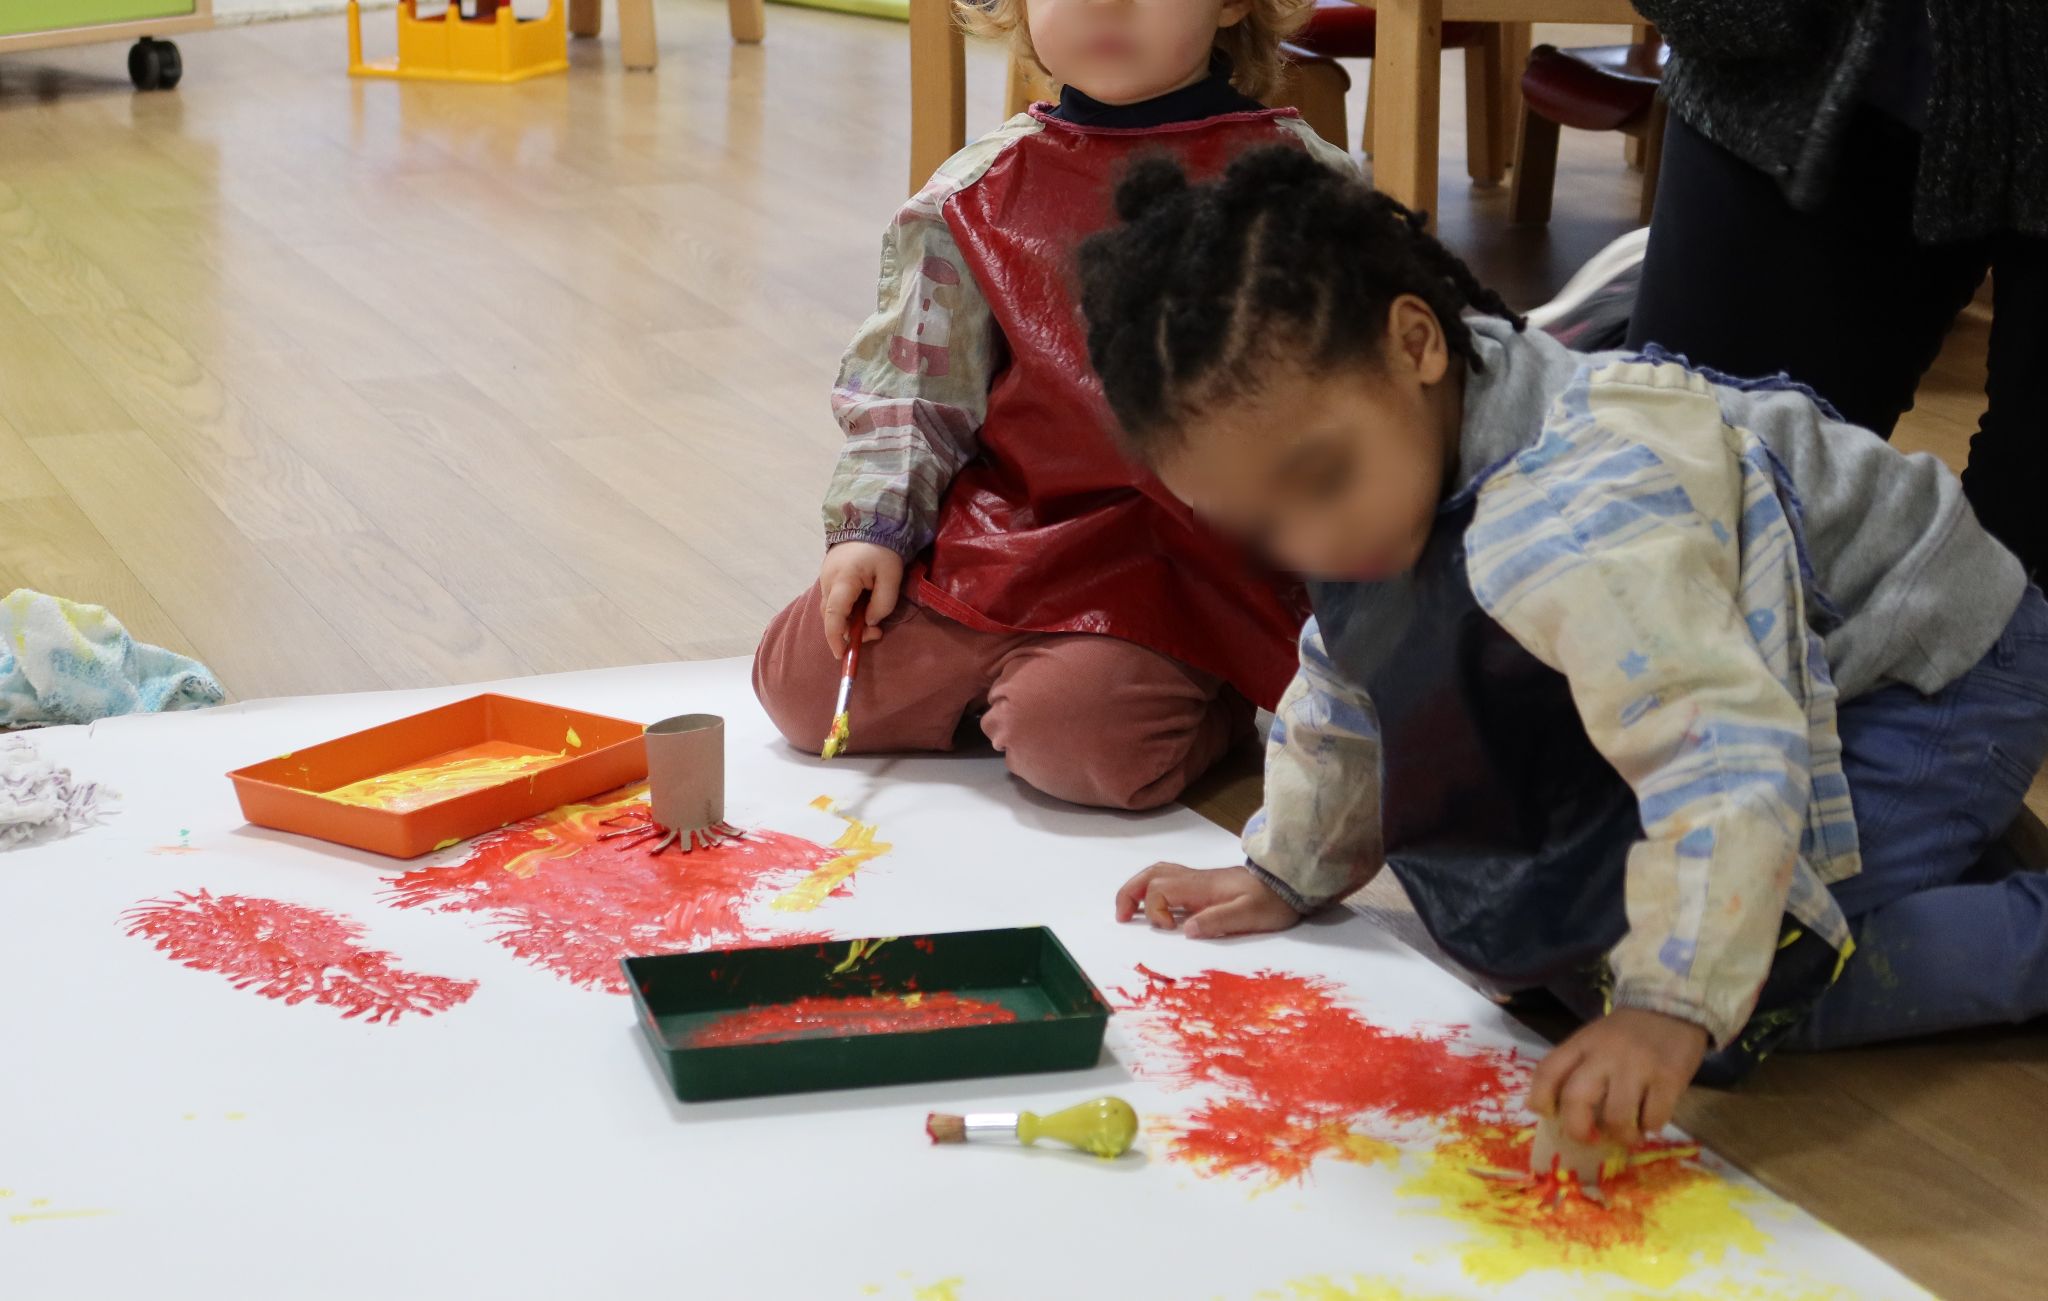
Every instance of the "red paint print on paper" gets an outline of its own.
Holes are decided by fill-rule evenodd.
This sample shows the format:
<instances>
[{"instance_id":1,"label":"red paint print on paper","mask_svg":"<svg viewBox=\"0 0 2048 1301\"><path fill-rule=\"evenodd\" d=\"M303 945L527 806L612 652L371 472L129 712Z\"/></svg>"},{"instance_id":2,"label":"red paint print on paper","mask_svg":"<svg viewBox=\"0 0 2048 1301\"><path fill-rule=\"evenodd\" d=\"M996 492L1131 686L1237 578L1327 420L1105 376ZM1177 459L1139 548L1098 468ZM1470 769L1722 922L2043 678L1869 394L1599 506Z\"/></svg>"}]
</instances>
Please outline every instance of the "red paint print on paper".
<instances>
[{"instance_id":1,"label":"red paint print on paper","mask_svg":"<svg viewBox=\"0 0 2048 1301\"><path fill-rule=\"evenodd\" d=\"M1132 1010L1147 1013L1141 1033L1173 1061L1163 1070L1187 1083L1217 1086L1225 1096L1202 1104L1174 1128L1171 1152L1211 1173L1263 1177L1275 1183L1301 1178L1324 1156L1366 1162L1392 1157L1394 1148L1366 1128L1503 1113L1526 1083L1527 1068L1513 1052L1465 1047L1456 1030L1395 1032L1376 1026L1343 1002L1335 984L1319 978L1271 971L1248 975L1212 970L1176 979L1140 968L1148 983L1136 995L1124 990Z\"/></svg>"},{"instance_id":2,"label":"red paint print on paper","mask_svg":"<svg viewBox=\"0 0 2048 1301\"><path fill-rule=\"evenodd\" d=\"M843 998L802 998L789 1003L751 1008L721 1017L689 1037L692 1047L727 1046L872 1034L891 1034L1015 1022L1017 1014L1000 1004L944 993L911 995L872 995Z\"/></svg>"},{"instance_id":3,"label":"red paint print on paper","mask_svg":"<svg viewBox=\"0 0 2048 1301\"><path fill-rule=\"evenodd\" d=\"M216 896L202 890L141 903L124 915L130 935L150 938L159 950L187 967L222 974L235 986L290 1005L310 1001L342 1010L344 1018L362 1017L372 1023L391 1023L408 1013L429 1017L466 1001L476 990L477 982L406 971L395 965L395 955L361 946L362 924L319 908L276 900L231 894Z\"/></svg>"},{"instance_id":4,"label":"red paint print on paper","mask_svg":"<svg viewBox=\"0 0 2048 1301\"><path fill-rule=\"evenodd\" d=\"M393 879L390 900L395 907L484 914L497 927L496 944L580 987L624 994L628 987L617 963L624 956L675 953L768 941L799 943L826 939L820 931L781 931L749 919L749 913L843 857L841 851L769 829L750 831L745 839L683 853L652 854L629 838L606 840L620 817L646 808L644 791L607 803L566 807L483 838L461 864L415 870Z\"/></svg>"}]
</instances>

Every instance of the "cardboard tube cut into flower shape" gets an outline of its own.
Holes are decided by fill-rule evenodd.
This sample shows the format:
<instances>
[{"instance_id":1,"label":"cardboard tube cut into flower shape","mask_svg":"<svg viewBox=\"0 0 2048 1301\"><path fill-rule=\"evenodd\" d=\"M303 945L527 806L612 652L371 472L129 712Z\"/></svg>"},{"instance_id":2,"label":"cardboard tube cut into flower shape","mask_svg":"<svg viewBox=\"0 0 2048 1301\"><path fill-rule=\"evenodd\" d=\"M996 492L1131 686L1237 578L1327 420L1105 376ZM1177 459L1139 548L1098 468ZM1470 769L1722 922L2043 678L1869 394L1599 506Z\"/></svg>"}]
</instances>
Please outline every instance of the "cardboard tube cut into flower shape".
<instances>
[{"instance_id":1,"label":"cardboard tube cut into flower shape","mask_svg":"<svg viewBox=\"0 0 2048 1301\"><path fill-rule=\"evenodd\" d=\"M648 762L651 822L665 833L673 833L682 849L695 844L716 843L741 834L724 820L724 720L720 715L690 714L669 718L648 726L644 735Z\"/></svg>"}]
</instances>

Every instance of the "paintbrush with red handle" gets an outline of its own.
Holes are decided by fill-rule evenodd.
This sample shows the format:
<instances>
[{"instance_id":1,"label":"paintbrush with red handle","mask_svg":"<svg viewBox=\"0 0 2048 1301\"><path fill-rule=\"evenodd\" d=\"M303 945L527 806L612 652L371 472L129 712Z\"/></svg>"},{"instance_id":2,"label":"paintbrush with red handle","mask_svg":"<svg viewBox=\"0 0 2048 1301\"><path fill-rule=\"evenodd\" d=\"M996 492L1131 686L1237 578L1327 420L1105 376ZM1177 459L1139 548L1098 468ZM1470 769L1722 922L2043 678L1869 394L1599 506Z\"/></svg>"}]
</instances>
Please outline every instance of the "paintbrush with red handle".
<instances>
[{"instance_id":1,"label":"paintbrush with red handle","mask_svg":"<svg viewBox=\"0 0 2048 1301\"><path fill-rule=\"evenodd\" d=\"M848 617L849 643L844 662L844 670L831 727L821 751L821 759L830 760L842 754L850 737L849 701L858 666L865 633L869 594L862 593Z\"/></svg>"}]
</instances>

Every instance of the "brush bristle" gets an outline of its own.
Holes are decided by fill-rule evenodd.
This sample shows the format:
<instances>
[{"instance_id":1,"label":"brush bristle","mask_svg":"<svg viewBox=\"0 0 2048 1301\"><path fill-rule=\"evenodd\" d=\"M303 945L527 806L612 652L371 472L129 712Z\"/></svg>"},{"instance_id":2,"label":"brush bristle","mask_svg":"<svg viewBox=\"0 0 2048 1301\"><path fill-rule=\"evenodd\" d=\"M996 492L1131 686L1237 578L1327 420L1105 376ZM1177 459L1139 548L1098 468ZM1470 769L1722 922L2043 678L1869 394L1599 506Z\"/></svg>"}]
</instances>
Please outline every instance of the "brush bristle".
<instances>
[{"instance_id":1,"label":"brush bristle","mask_svg":"<svg viewBox=\"0 0 2048 1301\"><path fill-rule=\"evenodd\" d=\"M934 1144L964 1143L966 1139L965 1117L958 1115L934 1113L928 1115L927 1132Z\"/></svg>"},{"instance_id":2,"label":"brush bristle","mask_svg":"<svg viewBox=\"0 0 2048 1301\"><path fill-rule=\"evenodd\" d=\"M835 717L829 734L821 751L821 758L827 760L838 757L844 751L846 743L850 736L850 722L848 714L842 713Z\"/></svg>"}]
</instances>

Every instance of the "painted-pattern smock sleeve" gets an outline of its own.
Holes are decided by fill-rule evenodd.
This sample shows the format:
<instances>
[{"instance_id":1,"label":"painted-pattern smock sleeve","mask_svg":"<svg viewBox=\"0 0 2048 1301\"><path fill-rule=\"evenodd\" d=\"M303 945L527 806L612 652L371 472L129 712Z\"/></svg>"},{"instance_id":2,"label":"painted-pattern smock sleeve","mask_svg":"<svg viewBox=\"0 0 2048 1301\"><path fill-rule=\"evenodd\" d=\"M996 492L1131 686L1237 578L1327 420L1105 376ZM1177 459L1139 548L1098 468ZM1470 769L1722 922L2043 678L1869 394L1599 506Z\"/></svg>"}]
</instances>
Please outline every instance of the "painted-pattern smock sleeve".
<instances>
[{"instance_id":1,"label":"painted-pattern smock sleeve","mask_svg":"<svg viewBox=\"0 0 2048 1301\"><path fill-rule=\"evenodd\" d=\"M966 266L941 209L953 186L944 170L900 212L883 243L878 309L862 326L845 355L832 396L833 410L846 439L824 503L826 544L859 541L882 545L910 560L934 538L941 497L958 470L975 455L1001 339L987 303Z\"/></svg>"},{"instance_id":2,"label":"painted-pattern smock sleeve","mask_svg":"<svg viewBox=\"0 0 2048 1301\"><path fill-rule=\"evenodd\" d=\"M1702 1025L1718 1046L1742 1029L1773 961L1787 910L1841 949L1848 943L1847 926L1811 862L1826 861L1830 877L1855 870L1854 828L1835 725L1835 695L1819 635L1810 628L1810 592L1801 558L1796 504L1756 431L1726 418L1713 388L1678 365L1618 362L1587 372L1554 404L1540 441L1493 471L1481 488L1466 545L1472 588L1484 609L1533 655L1566 677L1589 737L1638 797L1643 833L1625 868L1628 933L1610 955L1613 1006L1653 1010ZM1809 403L1778 403L1756 409L1758 418L1818 420Z\"/></svg>"},{"instance_id":3,"label":"painted-pattern smock sleeve","mask_svg":"<svg viewBox=\"0 0 2048 1301\"><path fill-rule=\"evenodd\" d=\"M1248 823L1243 842L1249 864L1265 883L1300 912L1309 912L1366 884L1382 865L1380 738L1376 715L1367 693L1338 674L1327 655L1319 624L1311 617L1300 636L1300 667L1280 702L1267 745L1265 805Z\"/></svg>"}]
</instances>

